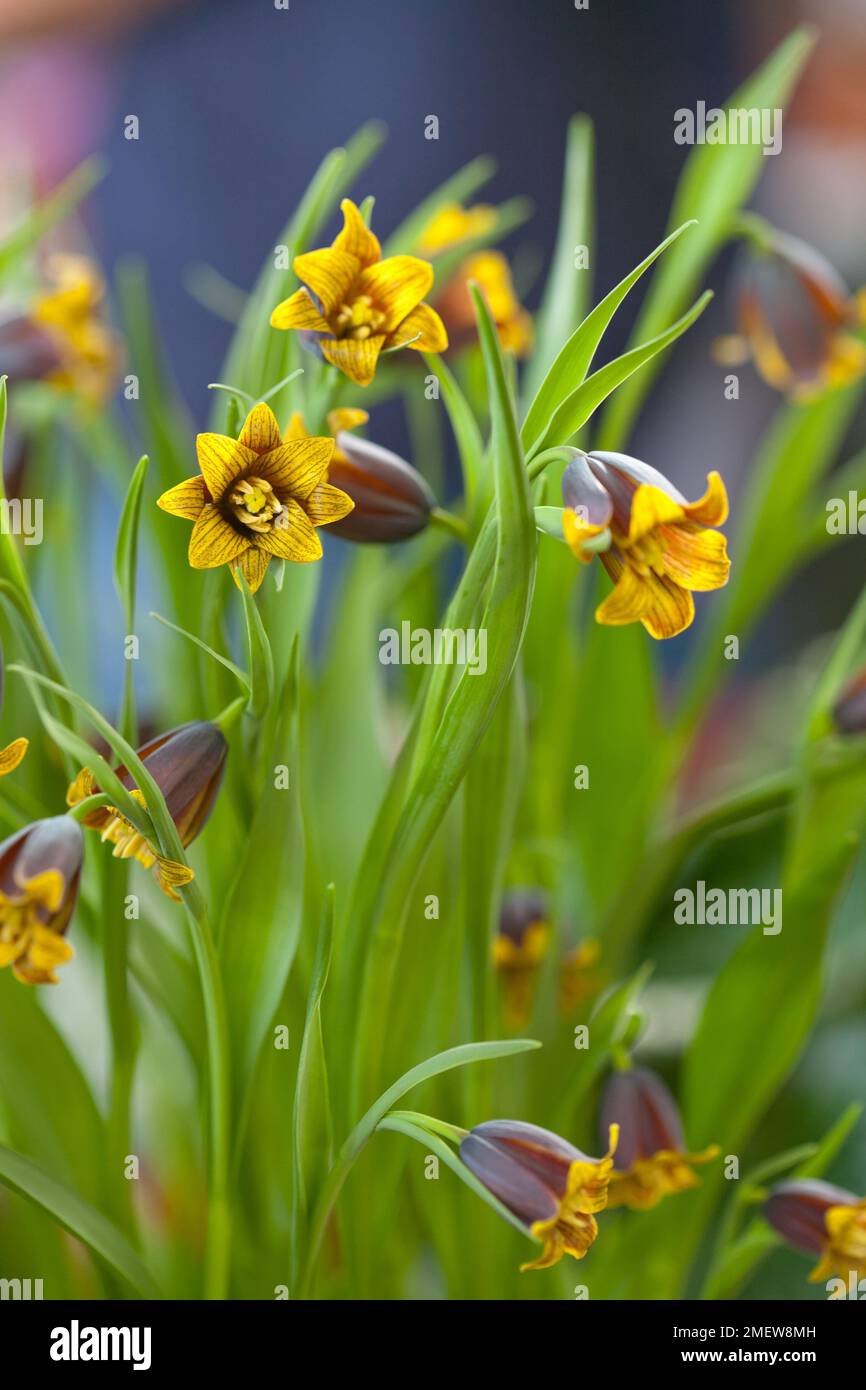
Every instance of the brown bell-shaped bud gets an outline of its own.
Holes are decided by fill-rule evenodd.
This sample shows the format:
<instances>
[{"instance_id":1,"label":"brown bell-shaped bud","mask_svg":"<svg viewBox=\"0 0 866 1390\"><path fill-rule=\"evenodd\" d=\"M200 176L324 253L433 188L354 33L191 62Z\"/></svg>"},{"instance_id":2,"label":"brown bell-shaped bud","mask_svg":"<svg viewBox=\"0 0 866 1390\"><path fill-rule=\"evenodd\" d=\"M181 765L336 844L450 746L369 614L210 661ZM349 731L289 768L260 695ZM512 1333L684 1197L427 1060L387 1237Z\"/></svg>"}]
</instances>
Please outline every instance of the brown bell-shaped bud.
<instances>
[{"instance_id":1,"label":"brown bell-shaped bud","mask_svg":"<svg viewBox=\"0 0 866 1390\"><path fill-rule=\"evenodd\" d=\"M664 1198L696 1186L699 1180L693 1171L694 1165L708 1162L719 1154L718 1146L712 1145L698 1153L687 1152L681 1119L675 1100L661 1078L645 1068L632 1067L612 1074L606 1085L601 1109L601 1128L617 1123L620 1134L615 1170L611 1179L610 1206L623 1205L639 1210L650 1209Z\"/></svg>"},{"instance_id":2,"label":"brown bell-shaped bud","mask_svg":"<svg viewBox=\"0 0 866 1390\"><path fill-rule=\"evenodd\" d=\"M32 823L0 844L0 967L11 965L16 978L26 983L57 983L55 968L71 959L75 952L65 939L77 898L83 854L83 835L80 827L71 817L59 816Z\"/></svg>"},{"instance_id":3,"label":"brown bell-shaped bud","mask_svg":"<svg viewBox=\"0 0 866 1390\"><path fill-rule=\"evenodd\" d=\"M184 846L188 846L202 830L212 810L222 779L228 748L224 735L216 724L196 720L146 742L137 752L161 791ZM113 844L115 857L136 859L146 867L158 864L157 879L169 896L174 897L173 887L191 881L192 871L165 859L115 807L100 807L84 817L83 825L100 831L102 840ZM73 807L99 790L90 772L84 768L67 792L67 803ZM145 802L130 772L122 766L116 769L118 777L138 800Z\"/></svg>"},{"instance_id":4,"label":"brown bell-shaped bud","mask_svg":"<svg viewBox=\"0 0 866 1390\"><path fill-rule=\"evenodd\" d=\"M827 1242L826 1214L833 1207L855 1207L859 1201L855 1194L820 1180L801 1179L788 1181L775 1186L764 1205L763 1213L768 1222L786 1242L807 1253L814 1254L822 1252Z\"/></svg>"},{"instance_id":5,"label":"brown bell-shaped bud","mask_svg":"<svg viewBox=\"0 0 866 1390\"><path fill-rule=\"evenodd\" d=\"M840 733L854 735L866 732L866 668L855 676L843 689L833 707L832 715L835 725Z\"/></svg>"},{"instance_id":6,"label":"brown bell-shaped bud","mask_svg":"<svg viewBox=\"0 0 866 1390\"><path fill-rule=\"evenodd\" d=\"M598 1230L594 1215L605 1207L617 1130L611 1130L609 1151L601 1160L589 1157L559 1135L535 1125L519 1121L501 1120L477 1125L460 1143L460 1158L473 1174L544 1247L541 1257L521 1268L543 1268L556 1263L565 1253L581 1259L595 1238Z\"/></svg>"},{"instance_id":7,"label":"brown bell-shaped bud","mask_svg":"<svg viewBox=\"0 0 866 1390\"><path fill-rule=\"evenodd\" d=\"M19 316L0 321L0 373L8 376L11 382L41 380L52 375L61 366L62 358L55 337L44 328L26 316Z\"/></svg>"},{"instance_id":8,"label":"brown bell-shaped bud","mask_svg":"<svg viewBox=\"0 0 866 1390\"><path fill-rule=\"evenodd\" d=\"M343 431L337 435L337 448L328 471L328 482L346 493L354 503L353 511L330 527L331 533L356 542L397 542L405 540L424 530L436 505L436 499L424 479L411 465L389 450Z\"/></svg>"}]
</instances>

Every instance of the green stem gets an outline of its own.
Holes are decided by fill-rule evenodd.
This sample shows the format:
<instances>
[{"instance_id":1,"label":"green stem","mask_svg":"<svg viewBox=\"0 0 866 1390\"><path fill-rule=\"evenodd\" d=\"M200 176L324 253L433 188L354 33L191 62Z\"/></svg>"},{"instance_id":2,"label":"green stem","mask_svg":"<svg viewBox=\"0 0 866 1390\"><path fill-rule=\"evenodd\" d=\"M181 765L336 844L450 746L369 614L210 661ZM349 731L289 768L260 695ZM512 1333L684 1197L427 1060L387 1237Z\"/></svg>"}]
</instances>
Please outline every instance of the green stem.
<instances>
[{"instance_id":1,"label":"green stem","mask_svg":"<svg viewBox=\"0 0 866 1390\"><path fill-rule=\"evenodd\" d=\"M111 1038L112 1058L108 1120L109 1188L119 1222L130 1234L134 1234L135 1226L130 1184L123 1171L131 1144L131 1104L137 1053L137 1037L129 994L128 971L128 926L123 910L128 877L128 864L109 858L103 862L102 904L103 966L107 1013Z\"/></svg>"},{"instance_id":2,"label":"green stem","mask_svg":"<svg viewBox=\"0 0 866 1390\"><path fill-rule=\"evenodd\" d=\"M439 527L455 538L462 544L467 544L469 540L469 528L461 518L443 508L437 507L431 511L429 519L431 524Z\"/></svg>"}]
</instances>

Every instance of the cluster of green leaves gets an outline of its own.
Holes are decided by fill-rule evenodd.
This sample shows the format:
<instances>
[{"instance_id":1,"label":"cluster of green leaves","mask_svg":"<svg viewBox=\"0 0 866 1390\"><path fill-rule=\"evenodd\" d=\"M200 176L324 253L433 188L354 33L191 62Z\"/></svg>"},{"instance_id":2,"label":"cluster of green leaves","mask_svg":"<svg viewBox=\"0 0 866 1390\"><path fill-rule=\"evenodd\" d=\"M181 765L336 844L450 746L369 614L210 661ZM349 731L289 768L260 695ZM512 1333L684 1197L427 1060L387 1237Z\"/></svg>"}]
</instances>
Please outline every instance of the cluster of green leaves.
<instances>
[{"instance_id":1,"label":"cluster of green leaves","mask_svg":"<svg viewBox=\"0 0 866 1390\"><path fill-rule=\"evenodd\" d=\"M6 715L34 735L25 775L0 786L0 812L12 830L62 806L63 779L88 766L105 795L167 857L187 861L161 792L134 751L144 719L162 729L187 718L219 718L231 743L224 789L192 861L183 913L89 844L76 927L75 993L104 1006L111 1064L106 1087L93 1072L81 1019L0 978L0 1181L12 1195L1 1210L5 1255L46 1272L58 1293L139 1296L375 1296L546 1297L566 1295L574 1270L518 1279L523 1228L459 1161L459 1136L496 1114L542 1123L593 1152L598 1093L613 1056L633 1045L655 1008L647 957L666 890L720 843L758 837L784 888L785 931L768 939L756 928L708 968L696 1026L677 1038L688 1141L750 1156L751 1169L726 1200L720 1169L654 1214L607 1217L585 1269L594 1297L730 1296L745 1287L775 1243L751 1207L777 1173L826 1171L859 1115L850 1105L820 1144L773 1146L762 1125L816 1026L828 941L866 822L866 752L827 734L832 701L863 655L866 606L860 600L828 658L791 740L789 766L675 821L671 790L724 676L723 635L748 636L782 585L825 544L820 495L858 400L857 387L778 414L751 473L735 541L733 578L688 654L675 716L662 719L658 672L643 631L602 629L587 619L587 581L561 544L557 490L564 446L578 440L621 449L662 362L710 301L703 284L758 176L761 151L747 146L701 146L688 158L663 241L594 306L573 248L594 241L592 125L579 116L568 130L561 223L537 321L536 349L518 384L483 297L473 290L479 342L453 366L429 356L462 468L466 561L442 610L444 535L431 532L404 549L347 555L338 590L319 601L320 566L289 567L254 596L224 575L190 572L176 523L153 508L156 495L192 471L192 427L165 371L141 266L123 266L118 290L140 399L133 425L147 454L133 470L129 441L114 417L34 412L33 445L59 446L96 464L61 500L53 543L106 486L118 501L114 578L126 633L142 629L143 689L126 662L114 725L80 691L100 689L81 622L89 600L64 575L56 543L26 566L11 538L0 541L3 640L16 657ZM346 383L267 324L271 308L295 289L291 258L311 245L382 142L373 124L324 160L249 296L230 296L239 318L214 404L214 427L236 433L246 404L267 397L282 423L294 409L316 430L332 403L357 403ZM607 989L571 1020L557 1012L557 957L572 943L562 931L539 978L530 1030L543 1042L507 1038L490 953L503 891L522 882L547 890L560 923L571 916L600 941ZM405 617L427 627L486 629L487 673L438 666L386 680L376 654L378 630ZM437 437L416 403L424 381L396 358L385 361L367 398L402 395L418 455L442 476ZM796 32L731 100L736 106L784 106L811 40ZM477 159L434 192L389 238L386 251L412 250L437 210L472 197L493 169ZM29 217L0 252L0 274L13 268L94 177L89 168ZM606 329L645 275L650 281L626 352L595 367ZM488 245L525 220L527 205L514 199L482 237L435 258L439 284L476 245ZM152 1201L135 1203L120 1175L127 1154L140 1152ZM141 623L139 571L155 576L168 616ZM425 1182L411 1138L447 1169L440 1184ZM93 1266L73 1262L58 1226L89 1248ZM141 921L126 923L121 908L131 884L141 899ZM129 768L147 804L132 799L111 765ZM590 789L571 790L574 764L590 764ZM855 455L842 476L859 489L863 460ZM588 1023L590 1048L574 1048L574 1021ZM397 1108L418 1090L430 1114ZM202 294L219 291L217 273L198 273ZM39 602L56 592L57 608L43 621Z\"/></svg>"}]
</instances>

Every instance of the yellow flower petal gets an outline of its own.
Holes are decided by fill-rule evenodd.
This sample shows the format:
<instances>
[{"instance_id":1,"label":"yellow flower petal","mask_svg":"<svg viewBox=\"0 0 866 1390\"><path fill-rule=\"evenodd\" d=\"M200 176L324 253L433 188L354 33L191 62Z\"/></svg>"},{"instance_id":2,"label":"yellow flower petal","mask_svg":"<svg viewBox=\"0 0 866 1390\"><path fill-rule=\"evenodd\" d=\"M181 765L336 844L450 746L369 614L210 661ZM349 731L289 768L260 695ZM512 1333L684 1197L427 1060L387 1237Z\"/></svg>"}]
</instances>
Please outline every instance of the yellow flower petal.
<instances>
[{"instance_id":1,"label":"yellow flower petal","mask_svg":"<svg viewBox=\"0 0 866 1390\"><path fill-rule=\"evenodd\" d=\"M190 538L188 559L191 566L198 569L214 568L224 563L232 563L250 544L250 537L238 533L213 505L207 504L196 521Z\"/></svg>"},{"instance_id":2,"label":"yellow flower petal","mask_svg":"<svg viewBox=\"0 0 866 1390\"><path fill-rule=\"evenodd\" d=\"M257 543L272 555L298 563L312 562L322 557L322 547L313 524L298 502L290 498L282 515L286 517L286 524L261 534L257 538Z\"/></svg>"},{"instance_id":3,"label":"yellow flower petal","mask_svg":"<svg viewBox=\"0 0 866 1390\"><path fill-rule=\"evenodd\" d=\"M254 406L247 416L238 441L243 445L259 454L264 454L278 447L282 442L278 423L270 407L262 401Z\"/></svg>"},{"instance_id":4,"label":"yellow flower petal","mask_svg":"<svg viewBox=\"0 0 866 1390\"><path fill-rule=\"evenodd\" d=\"M0 777L7 775L18 767L25 756L29 743L27 738L21 737L14 740L4 748L0 750Z\"/></svg>"},{"instance_id":5,"label":"yellow flower petal","mask_svg":"<svg viewBox=\"0 0 866 1390\"><path fill-rule=\"evenodd\" d=\"M28 955L30 963L37 971L52 972L54 968L67 962L74 957L74 950L65 938L59 933L41 924L36 924L33 929Z\"/></svg>"},{"instance_id":6,"label":"yellow flower petal","mask_svg":"<svg viewBox=\"0 0 866 1390\"><path fill-rule=\"evenodd\" d=\"M19 885L29 898L36 902L50 913L55 913L59 908L63 898L65 885L63 876L57 869L49 869L28 879L22 879Z\"/></svg>"},{"instance_id":7,"label":"yellow flower petal","mask_svg":"<svg viewBox=\"0 0 866 1390\"><path fill-rule=\"evenodd\" d=\"M342 431L347 431L367 423L369 419L368 411L358 408L338 408L329 412L327 419L328 432L333 436Z\"/></svg>"},{"instance_id":8,"label":"yellow flower petal","mask_svg":"<svg viewBox=\"0 0 866 1390\"><path fill-rule=\"evenodd\" d=\"M344 227L333 243L333 248L349 254L358 260L363 268L380 260L381 250L379 241L367 226L358 208L352 200L346 198L340 203L344 218Z\"/></svg>"},{"instance_id":9,"label":"yellow flower petal","mask_svg":"<svg viewBox=\"0 0 866 1390\"><path fill-rule=\"evenodd\" d=\"M295 329L328 332L329 326L316 307L306 289L301 288L287 299L278 304L272 312L270 319L271 326L278 329Z\"/></svg>"},{"instance_id":10,"label":"yellow flower petal","mask_svg":"<svg viewBox=\"0 0 866 1390\"><path fill-rule=\"evenodd\" d=\"M394 332L411 311L419 305L432 286L434 277L432 265L413 256L401 255L389 258L365 269L358 278L353 293L357 295L369 295L378 309L385 314L385 329L388 334Z\"/></svg>"},{"instance_id":11,"label":"yellow flower petal","mask_svg":"<svg viewBox=\"0 0 866 1390\"><path fill-rule=\"evenodd\" d=\"M181 901L180 895L174 890L179 887L184 886L193 880L195 876L193 870L187 866L157 854L155 876L157 883L164 893L174 901Z\"/></svg>"},{"instance_id":12,"label":"yellow flower petal","mask_svg":"<svg viewBox=\"0 0 866 1390\"><path fill-rule=\"evenodd\" d=\"M259 459L259 475L269 482L281 499L287 493L303 499L309 496L317 485L325 476L333 454L335 445L333 438L308 436L285 443Z\"/></svg>"},{"instance_id":13,"label":"yellow flower petal","mask_svg":"<svg viewBox=\"0 0 866 1390\"><path fill-rule=\"evenodd\" d=\"M361 269L360 260L346 252L332 248L326 248L297 256L293 263L294 272L303 283L309 287L322 304L326 317L330 315L345 303Z\"/></svg>"},{"instance_id":14,"label":"yellow flower petal","mask_svg":"<svg viewBox=\"0 0 866 1390\"><path fill-rule=\"evenodd\" d=\"M694 591L712 591L726 585L731 565L726 552L726 538L719 531L699 528L688 524L660 527L659 538L663 547L663 562L665 574L681 587Z\"/></svg>"},{"instance_id":15,"label":"yellow flower petal","mask_svg":"<svg viewBox=\"0 0 866 1390\"><path fill-rule=\"evenodd\" d=\"M643 580L650 590L650 603L641 620L644 627L656 640L663 640L677 635L690 626L694 619L695 609L691 593L666 577L661 578L652 573Z\"/></svg>"},{"instance_id":16,"label":"yellow flower petal","mask_svg":"<svg viewBox=\"0 0 866 1390\"><path fill-rule=\"evenodd\" d=\"M630 546L649 534L660 525L682 520L684 514L682 506L661 489L651 484L643 483L637 487L632 499L628 537L624 542Z\"/></svg>"},{"instance_id":17,"label":"yellow flower petal","mask_svg":"<svg viewBox=\"0 0 866 1390\"><path fill-rule=\"evenodd\" d=\"M320 483L305 501L303 507L314 526L321 526L340 520L354 509L354 501L342 490L328 483Z\"/></svg>"},{"instance_id":18,"label":"yellow flower petal","mask_svg":"<svg viewBox=\"0 0 866 1390\"><path fill-rule=\"evenodd\" d=\"M389 346L398 346L405 344L419 351L432 352L444 352L448 346L448 338L444 323L437 312L425 303L421 303L408 314L389 337Z\"/></svg>"},{"instance_id":19,"label":"yellow flower petal","mask_svg":"<svg viewBox=\"0 0 866 1390\"><path fill-rule=\"evenodd\" d=\"M606 625L623 625L636 621L641 621L650 604L651 598L647 581L635 571L609 554L605 554L602 558L606 568L615 582L615 588L596 609L595 617L597 622Z\"/></svg>"},{"instance_id":20,"label":"yellow flower petal","mask_svg":"<svg viewBox=\"0 0 866 1390\"><path fill-rule=\"evenodd\" d=\"M213 500L218 502L230 485L256 462L258 457L252 450L238 440L215 433L201 433L196 438L197 456L201 472Z\"/></svg>"},{"instance_id":21,"label":"yellow flower petal","mask_svg":"<svg viewBox=\"0 0 866 1390\"><path fill-rule=\"evenodd\" d=\"M566 541L572 552L581 563L586 564L590 563L594 557L594 552L584 550L584 543L603 533L607 528L601 525L596 525L583 521L572 507L565 507L562 516L563 533Z\"/></svg>"},{"instance_id":22,"label":"yellow flower petal","mask_svg":"<svg viewBox=\"0 0 866 1390\"><path fill-rule=\"evenodd\" d=\"M192 520L197 518L207 500L206 486L203 476L197 475L178 484L157 498L157 504L160 508L173 515Z\"/></svg>"},{"instance_id":23,"label":"yellow flower petal","mask_svg":"<svg viewBox=\"0 0 866 1390\"><path fill-rule=\"evenodd\" d=\"M362 340L348 339L322 338L319 345L325 359L338 368L359 386L367 386L374 378L379 354L385 342L385 335L376 335Z\"/></svg>"},{"instance_id":24,"label":"yellow flower petal","mask_svg":"<svg viewBox=\"0 0 866 1390\"><path fill-rule=\"evenodd\" d=\"M269 553L256 545L252 545L239 558L238 565L251 592L255 593L259 588L265 577L271 557ZM233 578L237 581L233 570Z\"/></svg>"},{"instance_id":25,"label":"yellow flower petal","mask_svg":"<svg viewBox=\"0 0 866 1390\"><path fill-rule=\"evenodd\" d=\"M496 209L489 205L480 204L465 210L460 204L452 203L441 208L430 221L419 239L418 250L423 254L436 253L471 237L481 236L496 223Z\"/></svg>"},{"instance_id":26,"label":"yellow flower petal","mask_svg":"<svg viewBox=\"0 0 866 1390\"><path fill-rule=\"evenodd\" d=\"M305 426L302 414L296 410L292 415L283 437L285 443L300 439L305 439L309 437L308 432Z\"/></svg>"},{"instance_id":27,"label":"yellow flower petal","mask_svg":"<svg viewBox=\"0 0 866 1390\"><path fill-rule=\"evenodd\" d=\"M695 502L686 504L682 509L690 520L702 526L711 527L721 526L728 518L728 500L724 482L717 471L712 471L707 478L707 489L704 495Z\"/></svg>"}]
</instances>

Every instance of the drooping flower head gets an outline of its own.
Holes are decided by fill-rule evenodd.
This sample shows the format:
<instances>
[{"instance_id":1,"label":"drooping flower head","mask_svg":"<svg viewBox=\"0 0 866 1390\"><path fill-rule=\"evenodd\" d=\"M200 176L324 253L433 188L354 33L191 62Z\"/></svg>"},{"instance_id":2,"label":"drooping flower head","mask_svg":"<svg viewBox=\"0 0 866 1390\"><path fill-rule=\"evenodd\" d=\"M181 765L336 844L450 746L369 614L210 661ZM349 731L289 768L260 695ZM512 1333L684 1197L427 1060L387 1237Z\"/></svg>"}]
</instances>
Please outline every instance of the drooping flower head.
<instances>
[{"instance_id":1,"label":"drooping flower head","mask_svg":"<svg viewBox=\"0 0 866 1390\"><path fill-rule=\"evenodd\" d=\"M579 1008L598 994L604 983L606 973L598 968L601 958L601 944L596 938L585 938L564 954L560 965L559 980L559 1006L561 1014L567 1018L572 1016Z\"/></svg>"},{"instance_id":2,"label":"drooping flower head","mask_svg":"<svg viewBox=\"0 0 866 1390\"><path fill-rule=\"evenodd\" d=\"M151 740L136 751L159 787L184 847L188 846L203 829L211 813L222 779L228 748L223 732L213 723L199 721L180 726ZM155 867L156 880L167 896L177 901L176 888L191 881L194 875L191 869L164 857L115 807L99 807L84 817L83 825L100 832L101 842L112 844L114 858L134 858L146 868ZM73 807L100 790L88 768L83 770L67 790L67 804ZM141 804L147 805L127 768L120 767L115 770L119 778Z\"/></svg>"},{"instance_id":3,"label":"drooping flower head","mask_svg":"<svg viewBox=\"0 0 866 1390\"><path fill-rule=\"evenodd\" d=\"M66 815L34 822L0 844L0 967L11 965L15 976L23 982L32 984L57 983L56 968L70 960L75 953L65 937L76 903L83 855L83 836L80 826Z\"/></svg>"},{"instance_id":4,"label":"drooping flower head","mask_svg":"<svg viewBox=\"0 0 866 1390\"><path fill-rule=\"evenodd\" d=\"M460 1157L477 1179L544 1245L540 1257L521 1266L522 1270L548 1268L567 1254L579 1259L584 1256L599 1232L595 1215L605 1207L617 1138L616 1126L611 1127L608 1152L600 1159L591 1158L554 1133L532 1124L508 1120L488 1122L475 1127L460 1143Z\"/></svg>"},{"instance_id":5,"label":"drooping flower head","mask_svg":"<svg viewBox=\"0 0 866 1390\"><path fill-rule=\"evenodd\" d=\"M736 314L739 336L723 339L717 346L718 359L732 365L751 357L759 373L772 386L795 399L809 399L829 389L854 381L866 371L866 346L851 331L865 320L862 294L853 298L832 265L809 245L784 233L773 231L766 245L745 247L735 277Z\"/></svg>"},{"instance_id":6,"label":"drooping flower head","mask_svg":"<svg viewBox=\"0 0 866 1390\"><path fill-rule=\"evenodd\" d=\"M573 450L562 480L564 537L576 558L587 564L597 553L616 587L596 610L596 621L615 626L639 621L655 639L670 638L687 628L695 618L692 591L712 591L726 584L729 571L725 537L716 530L727 519L728 505L724 483L717 472L708 474L706 494L691 504L664 475L642 462L622 454Z\"/></svg>"},{"instance_id":7,"label":"drooping flower head","mask_svg":"<svg viewBox=\"0 0 866 1390\"><path fill-rule=\"evenodd\" d=\"M213 433L198 434L196 441L200 475L180 483L157 499L161 509L194 522L189 545L189 564L194 568L239 567L253 593L261 586L272 556L301 564L321 558L322 546L315 529L341 519L353 509L350 497L325 481L335 445L332 438L307 436L283 439L270 406L260 403L250 411L238 439Z\"/></svg>"},{"instance_id":8,"label":"drooping flower head","mask_svg":"<svg viewBox=\"0 0 866 1390\"><path fill-rule=\"evenodd\" d=\"M551 931L546 894L536 889L514 889L507 893L502 902L498 929L492 944L493 961L503 989L506 1021L511 1030L519 1029L526 1021L531 1010L534 988L539 967L549 948Z\"/></svg>"},{"instance_id":9,"label":"drooping flower head","mask_svg":"<svg viewBox=\"0 0 866 1390\"><path fill-rule=\"evenodd\" d=\"M764 1206L764 1214L768 1222L789 1244L807 1253L820 1255L819 1261L808 1277L811 1282L823 1282L835 1274L846 1280L853 1271L858 1279L866 1273L866 1199L820 1180L797 1179L775 1185Z\"/></svg>"},{"instance_id":10,"label":"drooping flower head","mask_svg":"<svg viewBox=\"0 0 866 1390\"><path fill-rule=\"evenodd\" d=\"M333 525L332 533L353 542L393 543L408 539L425 529L436 504L436 499L423 477L407 462L392 452L370 441L350 435L348 431L368 420L367 411L345 408L330 412L327 427L336 435L336 445L327 473L328 481L352 500L352 511ZM287 438L307 438L303 417L295 413L286 433Z\"/></svg>"},{"instance_id":11,"label":"drooping flower head","mask_svg":"<svg viewBox=\"0 0 866 1390\"><path fill-rule=\"evenodd\" d=\"M619 1125L620 1140L610 1184L609 1205L613 1207L624 1205L637 1210L647 1210L657 1205L663 1197L695 1187L699 1181L692 1166L708 1162L718 1154L718 1146L713 1145L699 1153L687 1153L680 1115L674 1099L662 1079L648 1069L633 1067L612 1074L606 1085L601 1108L601 1131L612 1124Z\"/></svg>"},{"instance_id":12,"label":"drooping flower head","mask_svg":"<svg viewBox=\"0 0 866 1390\"><path fill-rule=\"evenodd\" d=\"M430 263L406 254L382 259L380 245L351 199L341 203L345 226L330 247L296 256L292 267L303 287L274 309L270 322L275 328L300 330L323 357L357 384L365 387L373 380L380 352L400 347L439 353L447 347L447 336L439 315L423 301L433 283L434 273Z\"/></svg>"},{"instance_id":13,"label":"drooping flower head","mask_svg":"<svg viewBox=\"0 0 866 1390\"><path fill-rule=\"evenodd\" d=\"M472 282L477 284L486 301L503 349L512 351L518 358L528 357L533 345L533 322L530 314L520 303L515 291L508 259L500 252L486 249L468 258L435 298L434 303L445 324L452 348L457 349L477 340L477 328L474 306L469 287Z\"/></svg>"},{"instance_id":14,"label":"drooping flower head","mask_svg":"<svg viewBox=\"0 0 866 1390\"><path fill-rule=\"evenodd\" d=\"M89 258L80 255L58 254L51 257L46 264L48 288L38 294L30 309L30 318L34 325L46 334L56 352L56 363L50 363L46 378L59 389L75 391L95 405L103 404L109 394L118 373L121 353L118 339L105 322L104 313L105 285L99 270Z\"/></svg>"}]
</instances>

